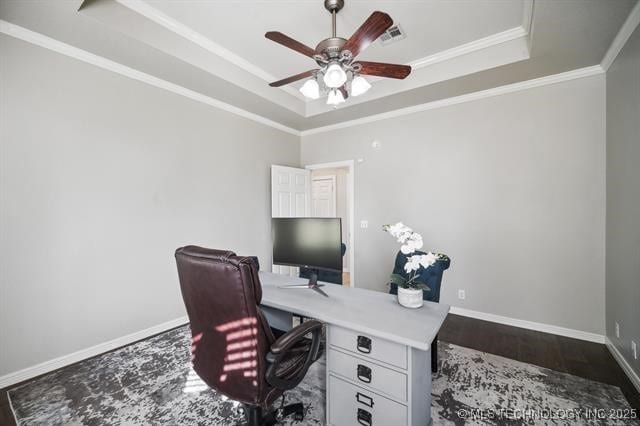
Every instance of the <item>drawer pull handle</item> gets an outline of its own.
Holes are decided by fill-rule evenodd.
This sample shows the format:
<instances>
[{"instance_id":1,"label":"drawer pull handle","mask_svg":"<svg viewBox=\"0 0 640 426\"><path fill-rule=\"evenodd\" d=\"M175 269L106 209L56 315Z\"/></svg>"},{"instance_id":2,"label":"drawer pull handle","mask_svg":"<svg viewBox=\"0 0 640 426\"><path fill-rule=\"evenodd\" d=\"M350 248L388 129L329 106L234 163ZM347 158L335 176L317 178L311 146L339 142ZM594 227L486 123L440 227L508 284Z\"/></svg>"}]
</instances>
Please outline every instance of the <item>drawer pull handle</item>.
<instances>
[{"instance_id":1,"label":"drawer pull handle","mask_svg":"<svg viewBox=\"0 0 640 426\"><path fill-rule=\"evenodd\" d=\"M360 364L358 364L357 369L357 376L360 381L367 383L371 383L372 377L372 372L371 368L368 367Z\"/></svg>"},{"instance_id":2,"label":"drawer pull handle","mask_svg":"<svg viewBox=\"0 0 640 426\"><path fill-rule=\"evenodd\" d=\"M359 392L357 392L356 397L357 402L361 403L369 407L373 407L374 403L372 398Z\"/></svg>"},{"instance_id":3,"label":"drawer pull handle","mask_svg":"<svg viewBox=\"0 0 640 426\"><path fill-rule=\"evenodd\" d=\"M364 426L371 426L372 424L372 414L364 409L358 408L357 415L357 417L358 423Z\"/></svg>"},{"instance_id":4,"label":"drawer pull handle","mask_svg":"<svg viewBox=\"0 0 640 426\"><path fill-rule=\"evenodd\" d=\"M363 353L370 353L371 351L371 344L372 342L370 338L363 336L358 336L357 339L357 350Z\"/></svg>"}]
</instances>

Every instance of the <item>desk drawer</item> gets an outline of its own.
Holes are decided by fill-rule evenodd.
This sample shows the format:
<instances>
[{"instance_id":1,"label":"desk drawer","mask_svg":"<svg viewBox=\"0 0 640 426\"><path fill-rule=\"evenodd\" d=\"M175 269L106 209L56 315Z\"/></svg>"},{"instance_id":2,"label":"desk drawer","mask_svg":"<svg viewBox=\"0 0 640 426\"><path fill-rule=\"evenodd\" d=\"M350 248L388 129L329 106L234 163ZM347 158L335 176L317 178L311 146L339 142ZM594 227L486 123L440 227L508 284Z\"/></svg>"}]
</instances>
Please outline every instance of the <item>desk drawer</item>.
<instances>
[{"instance_id":1,"label":"desk drawer","mask_svg":"<svg viewBox=\"0 0 640 426\"><path fill-rule=\"evenodd\" d=\"M331 326L329 336L329 343L336 346L383 362L389 364L405 369L407 368L407 346L391 342L380 338L374 337L336 326Z\"/></svg>"},{"instance_id":2,"label":"desk drawer","mask_svg":"<svg viewBox=\"0 0 640 426\"><path fill-rule=\"evenodd\" d=\"M343 376L357 383L376 389L385 394L403 401L407 400L407 378L406 374L365 361L355 356L349 355L334 349L330 349L328 355L328 365L330 369L330 373L335 373Z\"/></svg>"},{"instance_id":3,"label":"desk drawer","mask_svg":"<svg viewBox=\"0 0 640 426\"><path fill-rule=\"evenodd\" d=\"M329 375L328 391L329 403L329 424L337 426L399 426L407 424L407 407L379 395L373 392L365 390L332 375Z\"/></svg>"}]
</instances>

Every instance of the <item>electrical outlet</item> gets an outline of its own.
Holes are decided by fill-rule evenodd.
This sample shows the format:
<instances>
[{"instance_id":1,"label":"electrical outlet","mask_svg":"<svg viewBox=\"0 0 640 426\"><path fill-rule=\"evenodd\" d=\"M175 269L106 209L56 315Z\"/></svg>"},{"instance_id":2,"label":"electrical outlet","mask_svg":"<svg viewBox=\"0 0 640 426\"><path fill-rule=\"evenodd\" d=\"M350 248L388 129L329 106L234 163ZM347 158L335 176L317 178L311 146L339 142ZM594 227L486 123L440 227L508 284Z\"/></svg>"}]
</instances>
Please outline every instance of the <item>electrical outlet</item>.
<instances>
[{"instance_id":1,"label":"electrical outlet","mask_svg":"<svg viewBox=\"0 0 640 426\"><path fill-rule=\"evenodd\" d=\"M364 229L368 228L368 220L361 220L360 222L360 226L363 230Z\"/></svg>"},{"instance_id":2,"label":"electrical outlet","mask_svg":"<svg viewBox=\"0 0 640 426\"><path fill-rule=\"evenodd\" d=\"M458 290L458 297L459 299L464 300L466 298L465 291L466 290Z\"/></svg>"},{"instance_id":3,"label":"electrical outlet","mask_svg":"<svg viewBox=\"0 0 640 426\"><path fill-rule=\"evenodd\" d=\"M618 323L616 321L615 326L615 333L617 338L621 337L620 336L620 328Z\"/></svg>"},{"instance_id":4,"label":"electrical outlet","mask_svg":"<svg viewBox=\"0 0 640 426\"><path fill-rule=\"evenodd\" d=\"M637 345L635 341L631 341L631 346L634 359L638 359L637 349Z\"/></svg>"}]
</instances>

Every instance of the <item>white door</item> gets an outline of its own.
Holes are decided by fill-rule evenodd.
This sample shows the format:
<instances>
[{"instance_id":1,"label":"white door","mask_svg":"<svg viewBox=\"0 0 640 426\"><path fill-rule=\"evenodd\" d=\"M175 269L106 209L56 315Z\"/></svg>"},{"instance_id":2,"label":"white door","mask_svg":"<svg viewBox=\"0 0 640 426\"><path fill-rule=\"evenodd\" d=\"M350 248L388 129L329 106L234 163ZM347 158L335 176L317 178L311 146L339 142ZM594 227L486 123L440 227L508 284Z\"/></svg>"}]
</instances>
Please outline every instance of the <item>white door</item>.
<instances>
[{"instance_id":1,"label":"white door","mask_svg":"<svg viewBox=\"0 0 640 426\"><path fill-rule=\"evenodd\" d=\"M271 176L272 191L271 195L272 199L272 217L308 217L310 214L310 171L305 169L301 169L283 166L272 165ZM298 268L272 265L272 271L275 273L297 276L299 272Z\"/></svg>"},{"instance_id":2,"label":"white door","mask_svg":"<svg viewBox=\"0 0 640 426\"><path fill-rule=\"evenodd\" d=\"M336 217L336 180L335 176L320 176L312 178L312 187L311 191L312 203L312 217Z\"/></svg>"}]
</instances>

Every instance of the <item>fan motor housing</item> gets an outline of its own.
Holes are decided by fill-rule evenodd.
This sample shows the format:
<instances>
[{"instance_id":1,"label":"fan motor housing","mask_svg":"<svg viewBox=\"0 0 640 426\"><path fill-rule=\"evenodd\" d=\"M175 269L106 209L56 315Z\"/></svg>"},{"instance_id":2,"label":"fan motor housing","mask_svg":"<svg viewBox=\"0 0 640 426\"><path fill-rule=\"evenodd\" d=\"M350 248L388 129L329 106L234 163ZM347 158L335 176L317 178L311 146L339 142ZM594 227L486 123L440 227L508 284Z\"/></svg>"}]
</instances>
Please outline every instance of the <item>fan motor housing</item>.
<instances>
[{"instance_id":1,"label":"fan motor housing","mask_svg":"<svg viewBox=\"0 0 640 426\"><path fill-rule=\"evenodd\" d=\"M336 11L337 12L343 8L344 6L344 0L325 0L324 3L325 8L330 12Z\"/></svg>"},{"instance_id":2,"label":"fan motor housing","mask_svg":"<svg viewBox=\"0 0 640 426\"><path fill-rule=\"evenodd\" d=\"M339 37L332 37L321 41L316 47L316 53L321 53L325 54L329 58L335 58L339 57L341 52L342 48L347 41L346 39Z\"/></svg>"}]
</instances>

